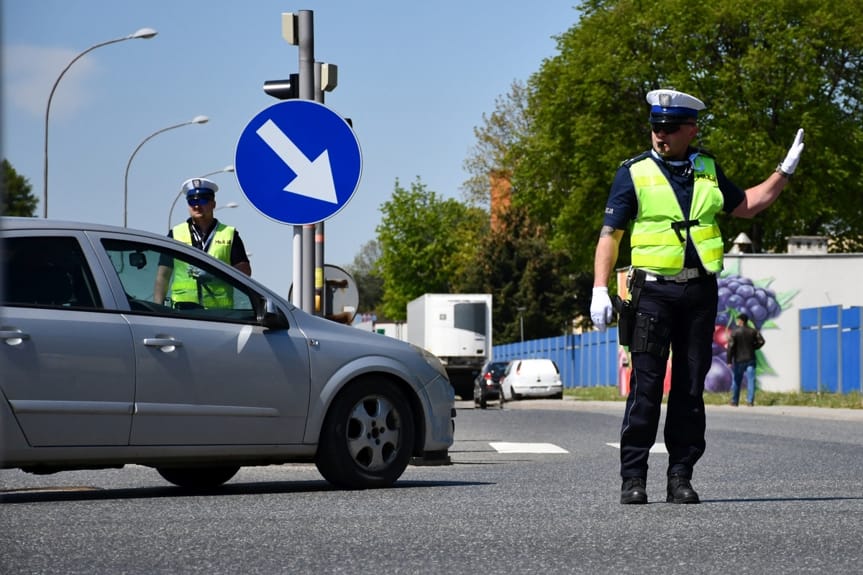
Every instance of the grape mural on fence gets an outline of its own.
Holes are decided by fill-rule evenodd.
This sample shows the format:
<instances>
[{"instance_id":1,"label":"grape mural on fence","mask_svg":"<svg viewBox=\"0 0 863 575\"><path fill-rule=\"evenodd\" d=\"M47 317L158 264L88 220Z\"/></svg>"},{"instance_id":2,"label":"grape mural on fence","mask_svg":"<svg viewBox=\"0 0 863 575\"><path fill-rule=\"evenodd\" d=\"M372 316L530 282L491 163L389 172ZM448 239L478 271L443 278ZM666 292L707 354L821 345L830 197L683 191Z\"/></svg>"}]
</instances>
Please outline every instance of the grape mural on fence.
<instances>
[{"instance_id":1,"label":"grape mural on fence","mask_svg":"<svg viewBox=\"0 0 863 575\"><path fill-rule=\"evenodd\" d=\"M755 281L738 273L726 272L718 280L718 302L713 341L713 355L712 364L705 381L705 390L713 392L725 392L731 389L732 373L726 362L728 331L740 313L746 313L757 328L762 331L776 327L774 319L780 316L783 310L791 306L791 302L798 290L778 294L769 287L773 278ZM775 373L769 365L763 353L759 349L756 353L756 371L757 375Z\"/></svg>"}]
</instances>

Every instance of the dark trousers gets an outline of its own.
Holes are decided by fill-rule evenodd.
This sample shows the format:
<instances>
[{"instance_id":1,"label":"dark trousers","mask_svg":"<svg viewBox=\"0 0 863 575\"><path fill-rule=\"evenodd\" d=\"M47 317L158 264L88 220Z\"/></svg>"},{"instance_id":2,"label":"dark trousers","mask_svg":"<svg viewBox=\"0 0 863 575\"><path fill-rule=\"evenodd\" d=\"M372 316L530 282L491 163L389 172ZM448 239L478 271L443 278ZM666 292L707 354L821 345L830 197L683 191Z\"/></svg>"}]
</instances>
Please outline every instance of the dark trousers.
<instances>
[{"instance_id":1,"label":"dark trousers","mask_svg":"<svg viewBox=\"0 0 863 575\"><path fill-rule=\"evenodd\" d=\"M645 281L637 311L653 317L655 329L651 335L660 350L637 351L632 347L630 385L621 432L621 477L647 477L649 451L655 442L660 416L663 388L669 350L671 354L671 382L667 405L664 439L669 456L667 473L691 478L693 467L705 450L705 417L703 397L704 382L712 362L712 343L717 307L717 284L714 275L684 283Z\"/></svg>"}]
</instances>

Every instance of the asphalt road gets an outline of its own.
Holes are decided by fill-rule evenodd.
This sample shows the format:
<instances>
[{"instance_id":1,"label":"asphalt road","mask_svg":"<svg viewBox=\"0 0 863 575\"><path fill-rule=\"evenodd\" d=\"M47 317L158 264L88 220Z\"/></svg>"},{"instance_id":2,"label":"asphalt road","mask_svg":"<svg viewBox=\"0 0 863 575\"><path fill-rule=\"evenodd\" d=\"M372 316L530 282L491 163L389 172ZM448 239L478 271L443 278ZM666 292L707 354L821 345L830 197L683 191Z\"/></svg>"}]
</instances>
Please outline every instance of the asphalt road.
<instances>
[{"instance_id":1,"label":"asphalt road","mask_svg":"<svg viewBox=\"0 0 863 575\"><path fill-rule=\"evenodd\" d=\"M572 573L849 573L861 571L863 526L863 410L708 406L708 448L692 480L704 503L691 506L664 504L665 455L658 444L648 479L649 506L620 506L616 446L623 404L544 400L515 402L502 409L475 410L470 402L460 402L450 467L410 467L393 489L339 492L325 483L313 466L278 466L243 469L228 485L207 494L190 494L166 484L153 469L131 466L122 470L70 472L37 477L12 470L0 470L0 574L155 573Z\"/></svg>"}]
</instances>

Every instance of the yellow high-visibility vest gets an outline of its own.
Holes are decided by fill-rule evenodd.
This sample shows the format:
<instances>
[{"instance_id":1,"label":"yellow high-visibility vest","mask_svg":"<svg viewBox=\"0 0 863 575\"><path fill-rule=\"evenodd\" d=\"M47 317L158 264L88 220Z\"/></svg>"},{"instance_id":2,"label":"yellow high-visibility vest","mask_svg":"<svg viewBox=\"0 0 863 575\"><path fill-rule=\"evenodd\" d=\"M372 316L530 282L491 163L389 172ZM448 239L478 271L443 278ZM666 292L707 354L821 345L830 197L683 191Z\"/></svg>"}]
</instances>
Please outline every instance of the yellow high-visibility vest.
<instances>
[{"instance_id":1,"label":"yellow high-visibility vest","mask_svg":"<svg viewBox=\"0 0 863 575\"><path fill-rule=\"evenodd\" d=\"M233 308L233 289L230 285L212 278L208 281L200 281L193 276L189 267L186 263L180 260L175 260L174 267L174 272L171 290L172 303L183 302L192 302L201 305L205 308ZM231 248L236 228L219 223L212 233L213 237L206 252L216 258L230 264ZM172 238L192 246L192 241L188 223L184 222L173 228Z\"/></svg>"},{"instance_id":2,"label":"yellow high-visibility vest","mask_svg":"<svg viewBox=\"0 0 863 575\"><path fill-rule=\"evenodd\" d=\"M687 222L671 184L654 161L647 157L632 164L629 168L638 201L638 213L631 230L631 265L659 275L675 275L683 269L687 236L691 239L705 270L714 273L721 271L723 266L723 243L720 230L714 216L723 209L723 197L718 185L715 163L711 157L700 155L695 158L695 179L690 214Z\"/></svg>"}]
</instances>

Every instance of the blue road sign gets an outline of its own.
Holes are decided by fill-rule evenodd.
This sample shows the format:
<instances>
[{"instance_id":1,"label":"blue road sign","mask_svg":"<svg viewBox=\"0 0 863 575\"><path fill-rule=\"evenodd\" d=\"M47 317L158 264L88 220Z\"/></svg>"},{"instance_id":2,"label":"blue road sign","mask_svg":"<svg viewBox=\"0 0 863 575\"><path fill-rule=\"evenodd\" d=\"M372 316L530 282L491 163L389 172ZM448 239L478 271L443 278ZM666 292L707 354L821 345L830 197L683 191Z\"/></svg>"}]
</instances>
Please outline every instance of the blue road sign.
<instances>
[{"instance_id":1,"label":"blue road sign","mask_svg":"<svg viewBox=\"0 0 863 575\"><path fill-rule=\"evenodd\" d=\"M323 221L339 212L353 196L359 184L362 166L361 151L354 132L344 119L322 104L308 100L285 100L263 110L249 122L238 140L235 158L235 172L242 191L255 208L271 219L291 225L313 224Z\"/></svg>"}]
</instances>

